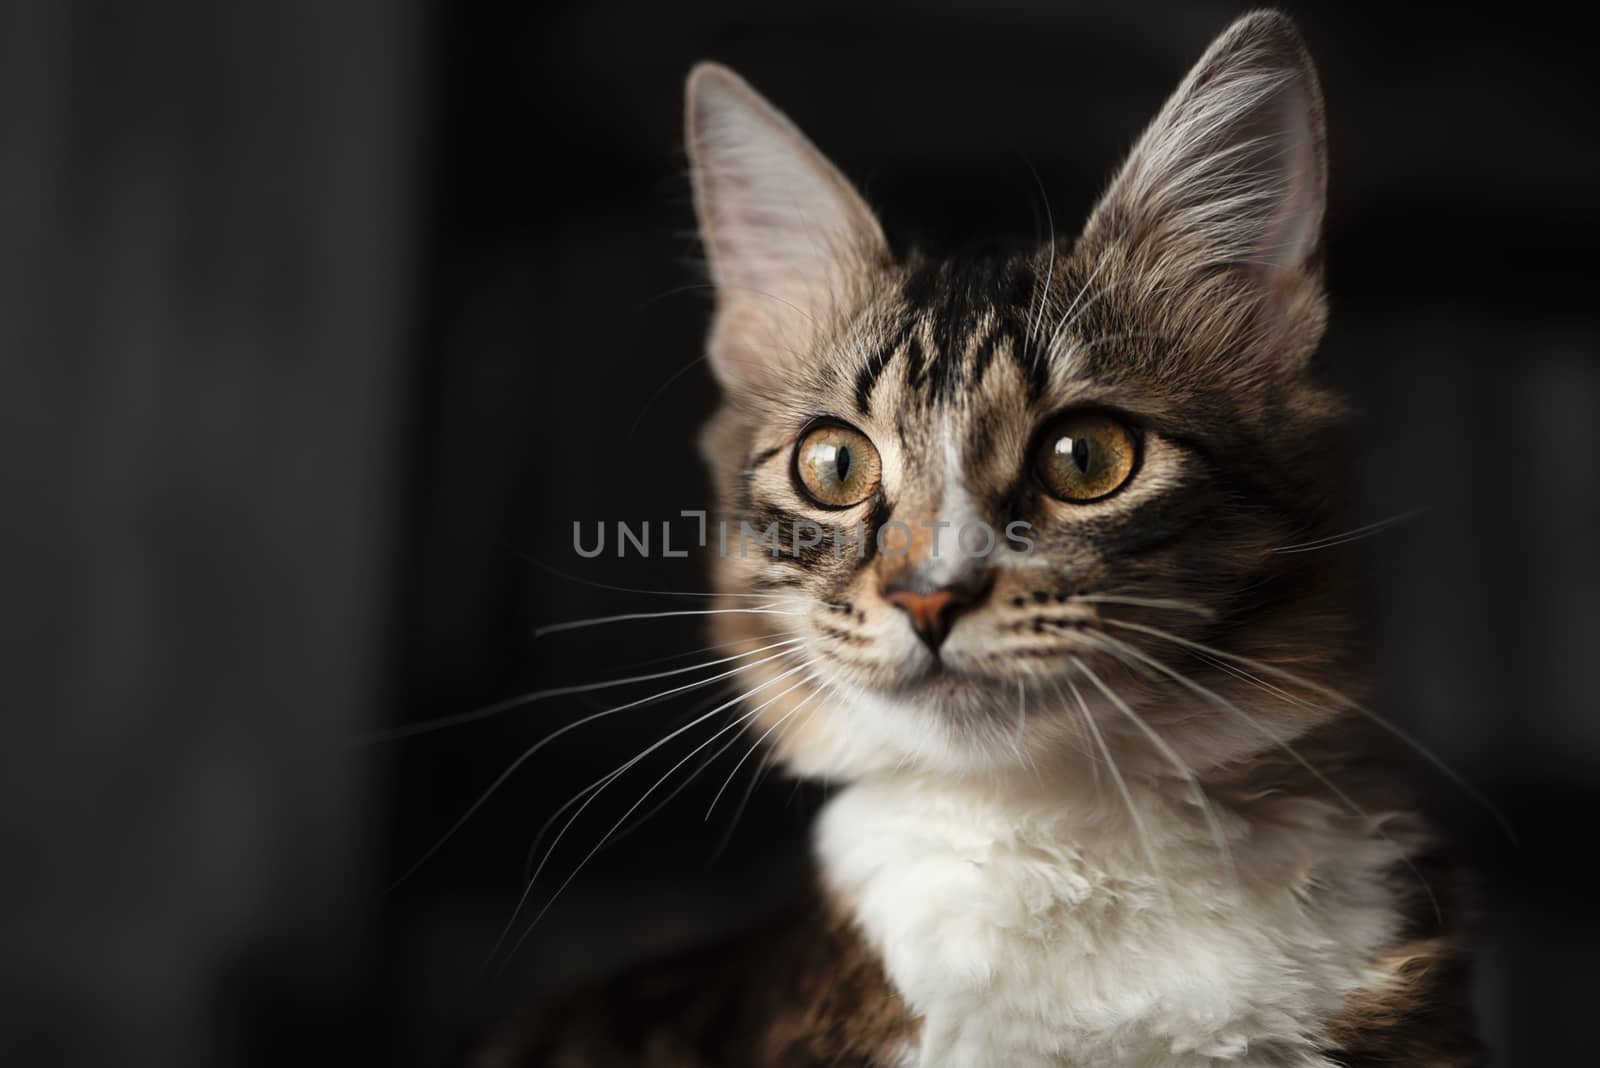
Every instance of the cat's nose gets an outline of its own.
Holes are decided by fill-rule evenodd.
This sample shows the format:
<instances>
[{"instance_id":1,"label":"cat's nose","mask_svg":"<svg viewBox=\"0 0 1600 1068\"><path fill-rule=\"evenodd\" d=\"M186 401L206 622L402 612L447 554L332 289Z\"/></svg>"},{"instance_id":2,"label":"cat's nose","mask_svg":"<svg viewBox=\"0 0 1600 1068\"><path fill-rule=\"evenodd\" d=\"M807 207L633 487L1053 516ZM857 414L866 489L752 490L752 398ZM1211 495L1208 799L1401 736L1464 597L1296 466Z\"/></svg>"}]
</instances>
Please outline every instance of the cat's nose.
<instances>
[{"instance_id":1,"label":"cat's nose","mask_svg":"<svg viewBox=\"0 0 1600 1068\"><path fill-rule=\"evenodd\" d=\"M908 582L890 584L883 592L884 599L907 614L915 630L932 651L937 652L958 616L978 603L987 589L987 584L948 585L932 589L920 589Z\"/></svg>"}]
</instances>

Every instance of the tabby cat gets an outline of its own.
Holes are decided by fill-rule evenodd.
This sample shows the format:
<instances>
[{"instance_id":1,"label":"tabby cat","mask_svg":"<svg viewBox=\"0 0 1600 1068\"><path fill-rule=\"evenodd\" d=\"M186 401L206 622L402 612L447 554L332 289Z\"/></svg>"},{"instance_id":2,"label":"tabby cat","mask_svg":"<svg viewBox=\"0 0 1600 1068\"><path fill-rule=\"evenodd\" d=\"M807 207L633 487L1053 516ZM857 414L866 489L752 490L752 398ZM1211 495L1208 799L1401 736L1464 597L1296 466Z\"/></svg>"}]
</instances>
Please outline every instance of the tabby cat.
<instances>
[{"instance_id":1,"label":"tabby cat","mask_svg":"<svg viewBox=\"0 0 1600 1068\"><path fill-rule=\"evenodd\" d=\"M752 654L741 676L747 725L790 773L840 784L815 826L816 900L760 933L638 971L541 1013L496 1045L491 1063L552 1066L949 1068L1462 1065L1480 1063L1465 1004L1466 970L1446 871L1379 747L1339 554L1322 551L1340 532L1341 406L1311 374L1324 318L1325 121L1317 77L1293 23L1274 12L1242 17L1211 46L1149 126L1077 236L1019 254L895 255L862 197L786 118L724 67L700 65L687 82L687 139L701 231L718 296L707 356L726 398L702 437L727 529L777 530L777 548L718 556L715 638Z\"/></svg>"}]
</instances>

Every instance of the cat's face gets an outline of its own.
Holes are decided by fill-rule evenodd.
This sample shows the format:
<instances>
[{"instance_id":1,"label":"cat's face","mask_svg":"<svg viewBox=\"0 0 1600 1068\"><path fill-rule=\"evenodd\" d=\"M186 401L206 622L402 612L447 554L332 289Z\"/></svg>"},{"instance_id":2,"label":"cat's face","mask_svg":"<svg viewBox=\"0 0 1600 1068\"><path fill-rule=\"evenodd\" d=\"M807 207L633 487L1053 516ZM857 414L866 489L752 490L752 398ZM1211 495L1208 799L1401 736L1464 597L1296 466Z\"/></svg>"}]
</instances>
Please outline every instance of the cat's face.
<instances>
[{"instance_id":1,"label":"cat's face","mask_svg":"<svg viewBox=\"0 0 1600 1068\"><path fill-rule=\"evenodd\" d=\"M984 773L1102 756L1216 766L1300 730L1330 711L1253 694L1251 714L1236 709L1246 663L1288 651L1313 679L1337 670L1340 624L1314 560L1281 551L1324 533L1333 504L1335 406L1305 377L1324 323L1318 251L1324 187L1321 108L1315 77L1292 29L1280 18L1243 20L1210 50L1149 129L1079 237L1022 254L895 261L861 198L788 122L726 70L702 67L690 81L689 128L699 214L720 298L708 354L728 397L704 436L726 534L714 577L726 597L714 630L752 652L745 706L784 761L803 773L847 777L893 767Z\"/></svg>"}]
</instances>

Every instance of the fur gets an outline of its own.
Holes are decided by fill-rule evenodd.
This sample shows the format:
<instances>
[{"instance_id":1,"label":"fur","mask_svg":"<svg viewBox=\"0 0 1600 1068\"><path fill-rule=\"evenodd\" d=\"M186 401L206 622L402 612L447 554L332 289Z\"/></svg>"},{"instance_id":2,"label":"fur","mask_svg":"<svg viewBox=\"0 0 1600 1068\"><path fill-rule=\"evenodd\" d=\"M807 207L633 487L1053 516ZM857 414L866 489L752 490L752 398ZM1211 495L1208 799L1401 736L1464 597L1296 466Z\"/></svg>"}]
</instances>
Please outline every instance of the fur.
<instances>
[{"instance_id":1,"label":"fur","mask_svg":"<svg viewBox=\"0 0 1600 1068\"><path fill-rule=\"evenodd\" d=\"M727 552L716 563L716 638L753 654L782 639L793 644L740 671L749 726L791 773L842 783L815 832L824 916L811 941L833 955L799 954L782 986L789 1006L748 1033L803 1018L812 1035L873 1034L789 1060L728 1037L675 1064L847 1064L955 1068L1132 1065L1160 1068L1474 1063L1455 914L1441 910L1433 845L1370 741L1363 654L1336 554L1301 550L1341 531L1339 404L1312 372L1326 317L1320 260L1327 164L1320 85L1297 31L1280 14L1241 18L1203 56L1137 143L1076 239L1028 250L894 257L863 199L792 124L728 70L705 64L689 80L687 123L697 206L718 301L707 350L727 400L702 437L727 528L775 531L772 551ZM1062 418L1089 410L1117 423L1138 451L1127 481L1085 503L1064 499L1042 483L1033 460ZM850 425L877 453L879 480L858 504L822 507L801 485L793 456L817 418ZM857 1002L794 1015L816 966L839 977L873 975ZM957 552L950 532L975 524L1027 532L977 556ZM962 606L936 637L905 610L905 592ZM801 530L821 522L859 529L860 548L802 542ZM893 553L878 538L898 524L906 536Z\"/></svg>"}]
</instances>

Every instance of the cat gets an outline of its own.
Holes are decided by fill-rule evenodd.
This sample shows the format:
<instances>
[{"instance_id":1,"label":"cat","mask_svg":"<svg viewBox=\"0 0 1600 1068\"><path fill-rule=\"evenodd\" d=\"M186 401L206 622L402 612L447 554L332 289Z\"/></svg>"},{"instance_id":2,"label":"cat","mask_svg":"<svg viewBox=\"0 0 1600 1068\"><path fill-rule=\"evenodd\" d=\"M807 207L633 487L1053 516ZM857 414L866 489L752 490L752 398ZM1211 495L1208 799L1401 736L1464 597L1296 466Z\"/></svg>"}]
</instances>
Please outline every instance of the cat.
<instances>
[{"instance_id":1,"label":"cat","mask_svg":"<svg viewBox=\"0 0 1600 1068\"><path fill-rule=\"evenodd\" d=\"M1326 317L1322 262L1327 143L1318 77L1292 21L1266 11L1240 18L1212 44L1140 138L1077 237L1017 254L895 255L863 198L792 124L728 69L703 63L687 81L687 140L698 218L717 296L707 353L725 401L702 435L725 528L776 532L772 550L719 554L714 638L759 656L741 674L747 725L790 773L840 784L815 826L816 900L757 933L637 972L542 1012L495 1046L488 1063L555 1066L944 1068L1478 1065L1467 999L1469 964L1443 852L1421 823L1368 711L1360 635L1336 553L1321 551L1340 531L1341 405L1312 372Z\"/></svg>"}]
</instances>

